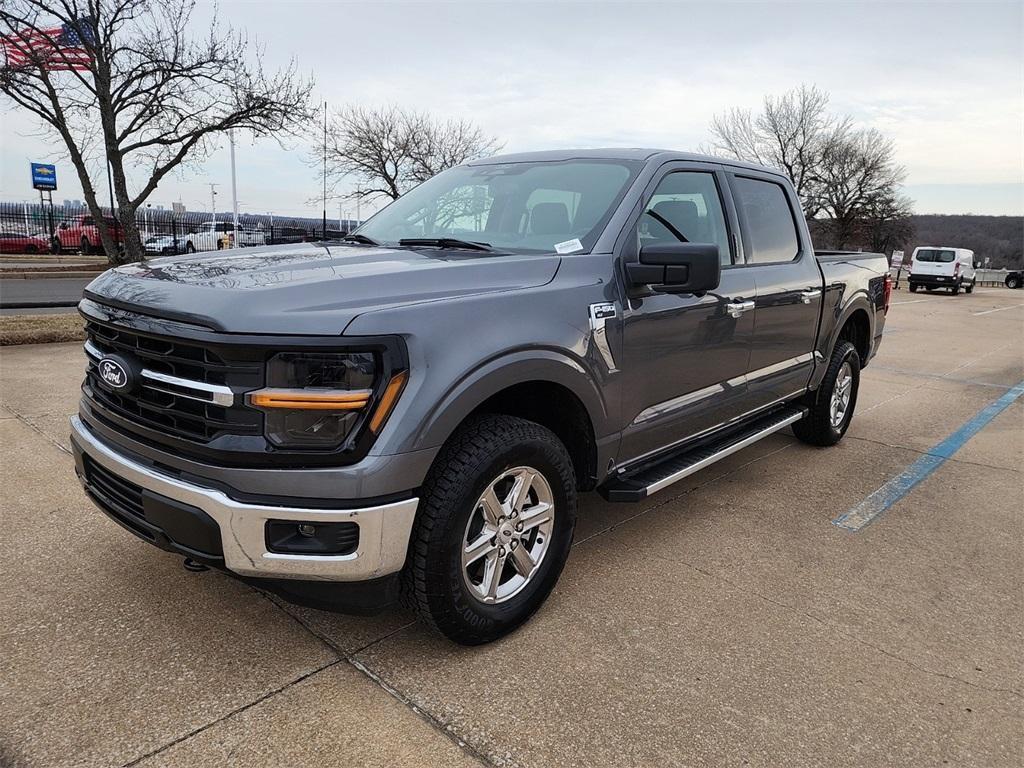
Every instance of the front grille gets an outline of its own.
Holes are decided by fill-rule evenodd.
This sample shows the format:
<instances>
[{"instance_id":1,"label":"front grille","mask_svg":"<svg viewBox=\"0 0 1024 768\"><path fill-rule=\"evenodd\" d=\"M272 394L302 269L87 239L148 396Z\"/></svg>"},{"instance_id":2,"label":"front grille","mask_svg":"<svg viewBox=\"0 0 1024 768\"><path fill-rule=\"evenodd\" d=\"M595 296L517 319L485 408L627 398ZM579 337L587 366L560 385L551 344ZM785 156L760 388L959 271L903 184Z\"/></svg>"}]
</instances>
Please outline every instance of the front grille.
<instances>
[{"instance_id":1,"label":"front grille","mask_svg":"<svg viewBox=\"0 0 1024 768\"><path fill-rule=\"evenodd\" d=\"M137 424L160 434L205 443L225 435L262 435L262 414L243 406L237 394L233 405L220 405L196 397L203 393L145 377L130 393L114 393L100 384L95 357L88 354L88 366L84 390L87 397L103 411L133 425ZM228 388L237 393L262 386L263 366L249 354L234 360L223 351L173 338L140 333L132 329L89 321L86 325L88 344L97 355L118 354L138 362L146 371L187 381Z\"/></svg>"},{"instance_id":2,"label":"front grille","mask_svg":"<svg viewBox=\"0 0 1024 768\"><path fill-rule=\"evenodd\" d=\"M84 457L85 478L88 489L95 495L127 525L146 538L152 539L153 537L147 526L140 526L137 521L144 521L145 517L143 509L142 488L113 474L101 465L93 461L88 457Z\"/></svg>"}]
</instances>

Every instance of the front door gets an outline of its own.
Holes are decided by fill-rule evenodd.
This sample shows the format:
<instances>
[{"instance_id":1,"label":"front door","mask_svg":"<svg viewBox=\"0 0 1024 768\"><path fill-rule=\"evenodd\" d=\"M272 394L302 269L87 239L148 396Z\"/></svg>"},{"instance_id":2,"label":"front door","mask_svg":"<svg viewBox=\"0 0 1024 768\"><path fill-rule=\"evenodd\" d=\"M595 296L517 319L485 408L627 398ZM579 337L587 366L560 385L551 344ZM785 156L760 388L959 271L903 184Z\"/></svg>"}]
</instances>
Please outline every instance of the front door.
<instances>
[{"instance_id":1,"label":"front door","mask_svg":"<svg viewBox=\"0 0 1024 768\"><path fill-rule=\"evenodd\" d=\"M660 293L650 289L629 289L624 304L622 350L622 414L626 422L617 463L626 464L697 435L742 414L748 406L745 379L754 325L755 284L751 273L735 264L734 214L725 193L726 177L714 165L673 164L648 187L647 195L626 247L634 253L647 244L678 242L677 232L690 242L717 244L722 260L721 286L705 295Z\"/></svg>"}]
</instances>

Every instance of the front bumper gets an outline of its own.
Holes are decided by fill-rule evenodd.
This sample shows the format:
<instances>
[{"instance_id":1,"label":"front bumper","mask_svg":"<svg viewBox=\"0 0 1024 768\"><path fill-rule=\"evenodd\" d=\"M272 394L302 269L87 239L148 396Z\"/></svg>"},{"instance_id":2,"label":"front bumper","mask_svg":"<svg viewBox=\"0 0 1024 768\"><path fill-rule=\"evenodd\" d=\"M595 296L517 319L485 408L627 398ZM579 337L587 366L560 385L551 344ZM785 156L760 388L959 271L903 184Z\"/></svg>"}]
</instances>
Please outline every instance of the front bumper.
<instances>
[{"instance_id":1,"label":"front bumper","mask_svg":"<svg viewBox=\"0 0 1024 768\"><path fill-rule=\"evenodd\" d=\"M418 503L417 498L362 508L337 509L290 507L238 502L219 490L187 482L146 466L124 455L97 437L76 415L71 420L71 438L80 477L88 493L102 510L126 528L164 548L191 554L187 547L178 546L164 524L155 540L147 535L143 523L152 528L151 521L126 519L102 502L103 494L90 486L84 466L87 461L97 464L117 479L138 487L149 504L160 507L160 521L169 521L183 529L203 528L205 516L213 520L219 533L220 551L213 558L222 557L225 568L241 576L274 579L299 579L313 581L363 581L381 578L398 571L404 566L410 534ZM351 554L337 555L284 554L268 550L266 528L269 520L317 523L353 522L359 526L358 546ZM290 470L280 469L265 472L285 474Z\"/></svg>"}]
</instances>

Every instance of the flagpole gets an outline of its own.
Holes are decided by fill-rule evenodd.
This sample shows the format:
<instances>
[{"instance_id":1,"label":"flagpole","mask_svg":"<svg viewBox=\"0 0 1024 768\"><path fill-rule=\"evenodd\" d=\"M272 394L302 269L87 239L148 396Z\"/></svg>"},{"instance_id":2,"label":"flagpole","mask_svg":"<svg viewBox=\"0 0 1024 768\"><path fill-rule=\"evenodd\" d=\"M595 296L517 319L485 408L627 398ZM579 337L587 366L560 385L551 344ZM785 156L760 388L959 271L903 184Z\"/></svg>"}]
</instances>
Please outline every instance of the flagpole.
<instances>
[{"instance_id":1,"label":"flagpole","mask_svg":"<svg viewBox=\"0 0 1024 768\"><path fill-rule=\"evenodd\" d=\"M229 132L231 169L232 196L233 212L233 223L234 235L232 243L232 247L238 247L239 243L238 226L238 207L237 194L234 132L232 128Z\"/></svg>"}]
</instances>

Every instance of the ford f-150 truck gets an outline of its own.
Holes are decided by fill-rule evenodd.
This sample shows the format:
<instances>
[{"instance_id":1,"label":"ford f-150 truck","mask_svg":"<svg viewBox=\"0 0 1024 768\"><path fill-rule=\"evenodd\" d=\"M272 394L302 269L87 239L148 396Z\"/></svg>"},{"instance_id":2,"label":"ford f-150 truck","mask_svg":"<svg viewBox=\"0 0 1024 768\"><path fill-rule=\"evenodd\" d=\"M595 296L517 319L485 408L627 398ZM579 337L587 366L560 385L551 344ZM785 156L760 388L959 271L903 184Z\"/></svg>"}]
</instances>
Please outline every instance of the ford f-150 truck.
<instances>
[{"instance_id":1,"label":"ford f-150 truck","mask_svg":"<svg viewBox=\"0 0 1024 768\"><path fill-rule=\"evenodd\" d=\"M79 307L87 324L87 372L72 435L78 473L88 494L107 515L140 538L184 557L190 568L215 567L295 601L324 608L368 613L403 597L427 623L464 645L492 641L525 622L550 593L570 552L580 492L596 489L610 501L638 501L784 427L806 443L827 447L843 438L856 407L860 372L878 349L891 289L886 259L878 253L815 253L793 187L782 174L762 167L677 152L646 150L586 150L513 155L474 161L442 172L385 208L343 241L265 247L238 253L172 256L112 269L91 282Z\"/></svg>"}]
</instances>

